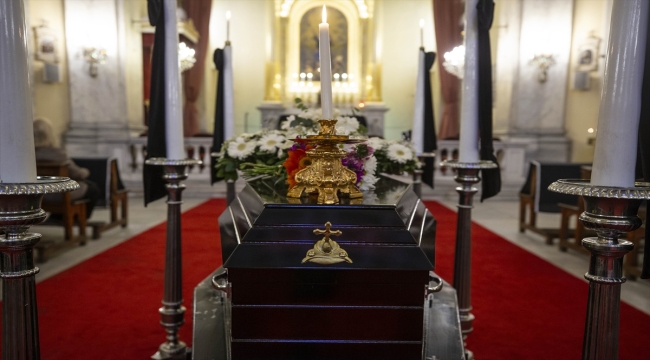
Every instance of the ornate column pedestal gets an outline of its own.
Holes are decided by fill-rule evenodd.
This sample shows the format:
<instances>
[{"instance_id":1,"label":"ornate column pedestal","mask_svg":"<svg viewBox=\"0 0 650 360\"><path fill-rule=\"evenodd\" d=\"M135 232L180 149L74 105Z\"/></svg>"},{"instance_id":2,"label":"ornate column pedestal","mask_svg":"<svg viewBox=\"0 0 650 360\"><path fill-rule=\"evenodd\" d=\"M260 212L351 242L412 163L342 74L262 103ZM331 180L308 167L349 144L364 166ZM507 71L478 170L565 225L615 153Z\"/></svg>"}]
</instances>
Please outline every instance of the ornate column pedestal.
<instances>
[{"instance_id":1,"label":"ornate column pedestal","mask_svg":"<svg viewBox=\"0 0 650 360\"><path fill-rule=\"evenodd\" d=\"M587 360L618 360L619 327L620 319L620 298L621 284L627 280L623 275L623 256L633 249L633 243L619 239L620 235L634 230L641 226L642 221L637 215L641 201L650 199L650 183L636 183L634 188L622 188L590 185L589 180L572 180L560 180L550 185L549 190L560 193L584 196L585 210L580 216L580 221L587 229L594 230L599 237L583 238L582 245L591 252L589 270L584 276L589 282L589 293L583 345L582 359Z\"/></svg>"},{"instance_id":2,"label":"ornate column pedestal","mask_svg":"<svg viewBox=\"0 0 650 360\"><path fill-rule=\"evenodd\" d=\"M473 195L479 190L472 185L480 183L479 170L484 169L497 168L496 164L491 161L481 161L474 163L466 163L455 160L442 161L441 166L452 168L456 170L455 181L461 185L455 188L459 195L458 212L454 266L453 285L457 292L462 334L464 341L473 330L473 321L475 317L471 312L471 210L473 206ZM465 348L465 359L474 359L473 353Z\"/></svg>"},{"instance_id":3,"label":"ornate column pedestal","mask_svg":"<svg viewBox=\"0 0 650 360\"><path fill-rule=\"evenodd\" d=\"M46 218L46 214L41 208L41 200L46 193L58 193L79 189L78 183L67 178L55 177L38 177L36 183L22 183L16 184L0 183L0 229L4 231L4 235L0 237L0 276L2 283L2 360L40 360L39 330L36 300L35 276L40 269L34 265L33 255L34 247L40 240L41 234L27 232L30 226L43 222Z\"/></svg>"},{"instance_id":4,"label":"ornate column pedestal","mask_svg":"<svg viewBox=\"0 0 650 360\"><path fill-rule=\"evenodd\" d=\"M181 195L186 186L180 182L188 178L188 166L198 165L202 162L194 159L174 160L163 158L151 158L146 161L147 165L163 166L163 179L167 182L166 187L169 193L167 202L168 207L164 286L162 306L159 310L161 317L160 323L165 329L167 333L167 341L159 346L159 350L153 355L151 359L164 360L187 360L191 351L178 337L178 330L184 323L184 313L186 309L183 305L182 290L181 224Z\"/></svg>"}]
</instances>

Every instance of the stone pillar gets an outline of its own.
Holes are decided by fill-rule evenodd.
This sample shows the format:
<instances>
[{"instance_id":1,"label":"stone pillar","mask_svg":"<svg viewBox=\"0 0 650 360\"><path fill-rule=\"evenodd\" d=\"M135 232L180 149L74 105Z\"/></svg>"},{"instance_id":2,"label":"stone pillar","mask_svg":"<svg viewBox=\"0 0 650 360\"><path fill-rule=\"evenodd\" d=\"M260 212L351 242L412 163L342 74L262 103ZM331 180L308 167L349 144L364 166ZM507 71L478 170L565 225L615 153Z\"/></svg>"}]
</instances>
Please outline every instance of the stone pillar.
<instances>
[{"instance_id":1,"label":"stone pillar","mask_svg":"<svg viewBox=\"0 0 650 360\"><path fill-rule=\"evenodd\" d=\"M493 26L497 28L499 33L496 64L495 135L503 138L524 139L530 144L527 153L527 158L543 161L568 161L570 156L570 140L566 137L565 124L565 103L569 73L569 65L573 16L573 0L555 0L549 1L523 0L517 1L502 2L499 17ZM539 82L540 67L530 60L536 55L551 54L555 63L548 68L546 82Z\"/></svg>"},{"instance_id":2,"label":"stone pillar","mask_svg":"<svg viewBox=\"0 0 650 360\"><path fill-rule=\"evenodd\" d=\"M65 135L66 148L71 156L119 156L127 148L115 144L126 144L130 136L129 115L127 109L127 66L126 37L127 21L130 29L132 24L131 19L125 19L124 0L97 1L87 0L65 0L65 16L66 38L70 85L71 118L68 131ZM107 57L103 64L98 64L96 77L90 74L90 64L83 53L88 48L105 49ZM129 64L133 67L139 67L140 79L142 65L140 56L140 63ZM141 97L133 100L143 102Z\"/></svg>"}]
</instances>

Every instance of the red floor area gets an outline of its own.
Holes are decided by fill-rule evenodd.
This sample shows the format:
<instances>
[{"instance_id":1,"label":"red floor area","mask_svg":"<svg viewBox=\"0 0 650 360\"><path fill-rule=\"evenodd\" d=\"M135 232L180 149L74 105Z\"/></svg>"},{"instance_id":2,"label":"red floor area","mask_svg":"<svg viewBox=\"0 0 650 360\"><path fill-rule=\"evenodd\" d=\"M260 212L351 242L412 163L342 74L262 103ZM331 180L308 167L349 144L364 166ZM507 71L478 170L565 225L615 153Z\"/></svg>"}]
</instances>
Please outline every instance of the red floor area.
<instances>
[{"instance_id":1,"label":"red floor area","mask_svg":"<svg viewBox=\"0 0 650 360\"><path fill-rule=\"evenodd\" d=\"M41 339L42 360L94 359L148 359L164 340L164 330L159 325L158 309L162 295L165 242L165 226L162 224L37 285ZM473 312L476 316L474 333L469 336L469 347L480 360L497 359L579 359L580 355L588 285L563 271L479 226L473 225ZM192 294L195 285L221 264L217 218L226 206L224 200L211 200L183 214L183 292L187 310L180 338L191 344ZM621 360L643 359L650 355L650 344L643 341L650 332L650 317L623 303L621 311ZM427 201L427 206L438 220L437 249L437 272L450 282L452 277L456 213L437 203Z\"/></svg>"},{"instance_id":2,"label":"red floor area","mask_svg":"<svg viewBox=\"0 0 650 360\"><path fill-rule=\"evenodd\" d=\"M534 255L520 248L477 224L472 225L472 297L473 313L476 317L474 331L468 338L468 347L480 360L527 359L577 359L581 357L582 340L588 292L588 284ZM650 343L644 341L650 332L650 317L623 302L621 309L620 360L648 358L650 353ZM435 202L426 202L427 207L438 221L436 251L436 273L451 282L453 278L453 258L455 249L456 213Z\"/></svg>"}]
</instances>

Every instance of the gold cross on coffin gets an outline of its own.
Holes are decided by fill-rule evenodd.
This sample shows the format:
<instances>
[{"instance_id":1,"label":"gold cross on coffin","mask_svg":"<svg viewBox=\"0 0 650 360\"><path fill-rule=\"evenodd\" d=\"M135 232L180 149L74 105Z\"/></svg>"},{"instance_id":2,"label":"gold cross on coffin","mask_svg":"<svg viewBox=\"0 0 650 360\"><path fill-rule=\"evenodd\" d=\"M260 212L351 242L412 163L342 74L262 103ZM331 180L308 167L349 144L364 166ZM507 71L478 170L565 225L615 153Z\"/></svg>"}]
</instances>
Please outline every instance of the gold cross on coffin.
<instances>
[{"instance_id":1,"label":"gold cross on coffin","mask_svg":"<svg viewBox=\"0 0 650 360\"><path fill-rule=\"evenodd\" d=\"M302 264L308 261L319 264L326 265L338 263L345 261L352 264L352 260L348 256L347 252L340 247L338 243L331 239L330 236L339 236L343 233L339 230L331 231L331 224L329 221L325 223L325 230L318 229L314 229L313 233L317 235L324 235L324 237L315 244L313 249L311 249L307 252L307 256L302 260Z\"/></svg>"}]
</instances>

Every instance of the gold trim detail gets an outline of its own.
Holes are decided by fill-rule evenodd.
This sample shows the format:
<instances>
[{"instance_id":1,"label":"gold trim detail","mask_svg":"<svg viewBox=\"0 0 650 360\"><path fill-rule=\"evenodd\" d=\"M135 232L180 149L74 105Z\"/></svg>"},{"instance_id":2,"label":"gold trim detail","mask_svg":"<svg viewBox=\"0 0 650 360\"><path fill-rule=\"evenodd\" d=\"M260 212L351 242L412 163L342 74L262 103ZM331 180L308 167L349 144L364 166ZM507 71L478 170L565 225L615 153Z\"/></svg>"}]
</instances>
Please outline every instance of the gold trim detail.
<instances>
[{"instance_id":1,"label":"gold trim detail","mask_svg":"<svg viewBox=\"0 0 650 360\"><path fill-rule=\"evenodd\" d=\"M345 262L352 263L352 260L348 257L348 253L340 247L338 243L331 239L330 236L339 236L343 233L339 230L331 231L331 224L329 221L325 223L325 230L317 229L313 230L314 234L319 235L325 235L322 239L316 242L313 249L311 249L307 252L306 256L302 261L302 263L311 262L323 265L327 265Z\"/></svg>"}]
</instances>

